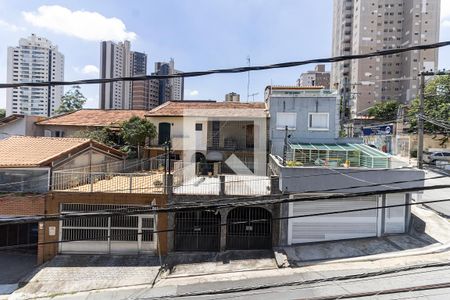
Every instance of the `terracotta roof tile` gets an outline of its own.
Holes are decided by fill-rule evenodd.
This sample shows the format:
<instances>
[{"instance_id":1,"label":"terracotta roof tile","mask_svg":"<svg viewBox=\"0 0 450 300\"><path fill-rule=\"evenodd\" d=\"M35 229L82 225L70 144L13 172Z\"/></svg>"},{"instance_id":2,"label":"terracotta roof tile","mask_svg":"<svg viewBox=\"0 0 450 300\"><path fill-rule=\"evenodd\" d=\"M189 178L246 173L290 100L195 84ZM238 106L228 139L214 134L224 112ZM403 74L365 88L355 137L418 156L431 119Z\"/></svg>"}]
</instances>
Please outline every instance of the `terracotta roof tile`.
<instances>
[{"instance_id":1,"label":"terracotta roof tile","mask_svg":"<svg viewBox=\"0 0 450 300\"><path fill-rule=\"evenodd\" d=\"M82 149L92 143L99 147L116 155L125 155L119 151L89 139L77 138L36 137L20 136L14 136L6 139L0 140L0 168L37 167L45 166L62 155L70 153L77 149L77 148Z\"/></svg>"},{"instance_id":2,"label":"terracotta roof tile","mask_svg":"<svg viewBox=\"0 0 450 300\"><path fill-rule=\"evenodd\" d=\"M114 126L118 126L120 123L129 119L133 116L138 116L143 118L148 111L144 110L112 110L90 109L84 109L73 112L65 114L58 116L52 117L42 121L35 123L38 125L51 125L74 126L90 126L95 127Z\"/></svg>"},{"instance_id":3,"label":"terracotta roof tile","mask_svg":"<svg viewBox=\"0 0 450 300\"><path fill-rule=\"evenodd\" d=\"M226 102L204 101L169 101L153 109L145 115L148 117L165 116L186 116L188 115L193 116L220 117L250 117L263 118L267 117L267 111L265 103L261 102L241 103L243 102Z\"/></svg>"}]
</instances>

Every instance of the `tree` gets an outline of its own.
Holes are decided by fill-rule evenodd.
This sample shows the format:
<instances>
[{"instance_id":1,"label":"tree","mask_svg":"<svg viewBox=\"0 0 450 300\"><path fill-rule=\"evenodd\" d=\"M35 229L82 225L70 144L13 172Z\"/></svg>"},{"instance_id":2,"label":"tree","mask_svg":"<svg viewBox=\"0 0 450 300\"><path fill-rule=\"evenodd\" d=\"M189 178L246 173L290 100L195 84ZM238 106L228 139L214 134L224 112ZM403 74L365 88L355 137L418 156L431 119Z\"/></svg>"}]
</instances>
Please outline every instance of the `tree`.
<instances>
[{"instance_id":1,"label":"tree","mask_svg":"<svg viewBox=\"0 0 450 300\"><path fill-rule=\"evenodd\" d=\"M390 100L392 101L385 101L376 103L376 104L368 109L368 115L375 118L375 119L385 121L392 121L397 119L397 114L399 106L400 108L400 103L394 100Z\"/></svg>"},{"instance_id":2,"label":"tree","mask_svg":"<svg viewBox=\"0 0 450 300\"><path fill-rule=\"evenodd\" d=\"M434 120L440 123L446 123L446 125L450 125L450 75L443 75L441 76L437 76L427 82L425 87L424 98L424 114L426 118ZM410 132L417 132L417 124L419 109L419 97L413 100L409 109L408 114L410 125ZM445 133L446 137L443 138L448 141L448 134L444 128L426 121L424 121L424 131L432 134Z\"/></svg>"},{"instance_id":3,"label":"tree","mask_svg":"<svg viewBox=\"0 0 450 300\"><path fill-rule=\"evenodd\" d=\"M94 140L98 142L109 146L113 146L115 145L114 140L114 134L106 127L105 127L101 129L91 130L83 130L75 132L72 136L78 138L85 138Z\"/></svg>"},{"instance_id":4,"label":"tree","mask_svg":"<svg viewBox=\"0 0 450 300\"><path fill-rule=\"evenodd\" d=\"M130 146L137 148L137 155L140 159L140 147L144 145L147 138L152 139L156 137L156 128L151 122L146 119L142 119L136 116L132 116L129 120L122 123L121 128L120 135L125 142Z\"/></svg>"},{"instance_id":5,"label":"tree","mask_svg":"<svg viewBox=\"0 0 450 300\"><path fill-rule=\"evenodd\" d=\"M6 112L5 109L0 109L0 119L4 118L6 116Z\"/></svg>"},{"instance_id":6,"label":"tree","mask_svg":"<svg viewBox=\"0 0 450 300\"><path fill-rule=\"evenodd\" d=\"M82 109L83 106L87 100L87 98L82 94L80 90L81 90L80 86L74 86L62 97L61 101L61 105L55 111L56 114L59 114L71 112Z\"/></svg>"}]
</instances>

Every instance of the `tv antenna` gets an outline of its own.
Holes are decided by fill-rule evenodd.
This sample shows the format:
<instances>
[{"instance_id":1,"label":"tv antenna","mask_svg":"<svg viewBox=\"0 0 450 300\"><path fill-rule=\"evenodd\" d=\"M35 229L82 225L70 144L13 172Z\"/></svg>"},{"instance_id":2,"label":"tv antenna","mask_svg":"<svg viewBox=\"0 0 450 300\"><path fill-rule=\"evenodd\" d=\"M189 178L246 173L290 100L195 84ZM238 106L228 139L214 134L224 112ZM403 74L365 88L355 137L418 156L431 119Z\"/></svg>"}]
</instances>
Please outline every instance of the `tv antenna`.
<instances>
[{"instance_id":1,"label":"tv antenna","mask_svg":"<svg viewBox=\"0 0 450 300\"><path fill-rule=\"evenodd\" d=\"M247 90L247 102L249 101L250 93L250 72L249 70L247 76L248 74ZM247 57L247 62L249 68L251 65L251 60L249 54Z\"/></svg>"}]
</instances>

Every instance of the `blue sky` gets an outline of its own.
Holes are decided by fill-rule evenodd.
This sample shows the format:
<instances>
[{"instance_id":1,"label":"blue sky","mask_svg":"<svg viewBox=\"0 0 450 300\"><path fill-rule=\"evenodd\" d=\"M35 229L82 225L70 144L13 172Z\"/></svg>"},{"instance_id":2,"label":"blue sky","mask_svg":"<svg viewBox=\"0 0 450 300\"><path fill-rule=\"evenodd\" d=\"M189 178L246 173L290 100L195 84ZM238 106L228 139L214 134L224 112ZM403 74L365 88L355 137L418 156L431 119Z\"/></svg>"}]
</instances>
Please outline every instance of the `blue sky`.
<instances>
[{"instance_id":1,"label":"blue sky","mask_svg":"<svg viewBox=\"0 0 450 300\"><path fill-rule=\"evenodd\" d=\"M187 71L239 66L246 65L246 58L250 55L252 65L331 56L332 10L332 0L281 0L277 1L249 0L226 0L104 1L18 1L0 0L0 82L6 82L6 68L7 46L17 46L19 39L33 33L50 39L65 56L65 80L97 78L96 70L99 66L99 41L103 39L132 39L132 50L148 53L148 70L152 72L154 62L174 58L177 69ZM226 93L233 91L241 94L241 99L246 99L247 89L247 74L217 75L185 80L185 98L190 99L207 99L222 100ZM266 84L294 84L300 73L314 67L310 66L251 73L250 93L260 93L254 98L261 101ZM450 0L442 0L442 23L440 40L450 40ZM98 107L98 86L82 86L82 91L88 99L87 107ZM450 69L450 51L448 47L440 53L440 66ZM5 92L0 90L0 108L5 106Z\"/></svg>"}]
</instances>

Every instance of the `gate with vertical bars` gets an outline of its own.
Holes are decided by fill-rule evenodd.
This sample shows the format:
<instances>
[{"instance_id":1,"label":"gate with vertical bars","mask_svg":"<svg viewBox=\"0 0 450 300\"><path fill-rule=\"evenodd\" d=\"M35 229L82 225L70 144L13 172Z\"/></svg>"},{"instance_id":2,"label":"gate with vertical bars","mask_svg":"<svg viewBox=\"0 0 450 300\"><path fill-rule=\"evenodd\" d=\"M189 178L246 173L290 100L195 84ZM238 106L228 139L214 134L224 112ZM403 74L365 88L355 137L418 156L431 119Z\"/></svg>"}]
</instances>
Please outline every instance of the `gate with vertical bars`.
<instances>
[{"instance_id":1,"label":"gate with vertical bars","mask_svg":"<svg viewBox=\"0 0 450 300\"><path fill-rule=\"evenodd\" d=\"M221 221L220 214L212 211L187 211L185 212L179 212L175 213L175 226L174 239L175 243L174 247L176 251L220 251L220 243Z\"/></svg>"},{"instance_id":2,"label":"gate with vertical bars","mask_svg":"<svg viewBox=\"0 0 450 300\"><path fill-rule=\"evenodd\" d=\"M272 218L271 214L268 210L258 207L239 207L230 211L227 218L227 250L245 250L268 249L272 248Z\"/></svg>"},{"instance_id":3,"label":"gate with vertical bars","mask_svg":"<svg viewBox=\"0 0 450 300\"><path fill-rule=\"evenodd\" d=\"M118 215L106 217L71 218L60 221L60 238L63 242L59 245L59 253L65 253L141 253L154 252L156 249L156 233L153 232L155 228L155 220L153 215L143 214ZM108 210L131 209L136 211L140 207L127 205L95 204L63 203L61 206L61 213L64 214L82 212L92 212Z\"/></svg>"}]
</instances>

